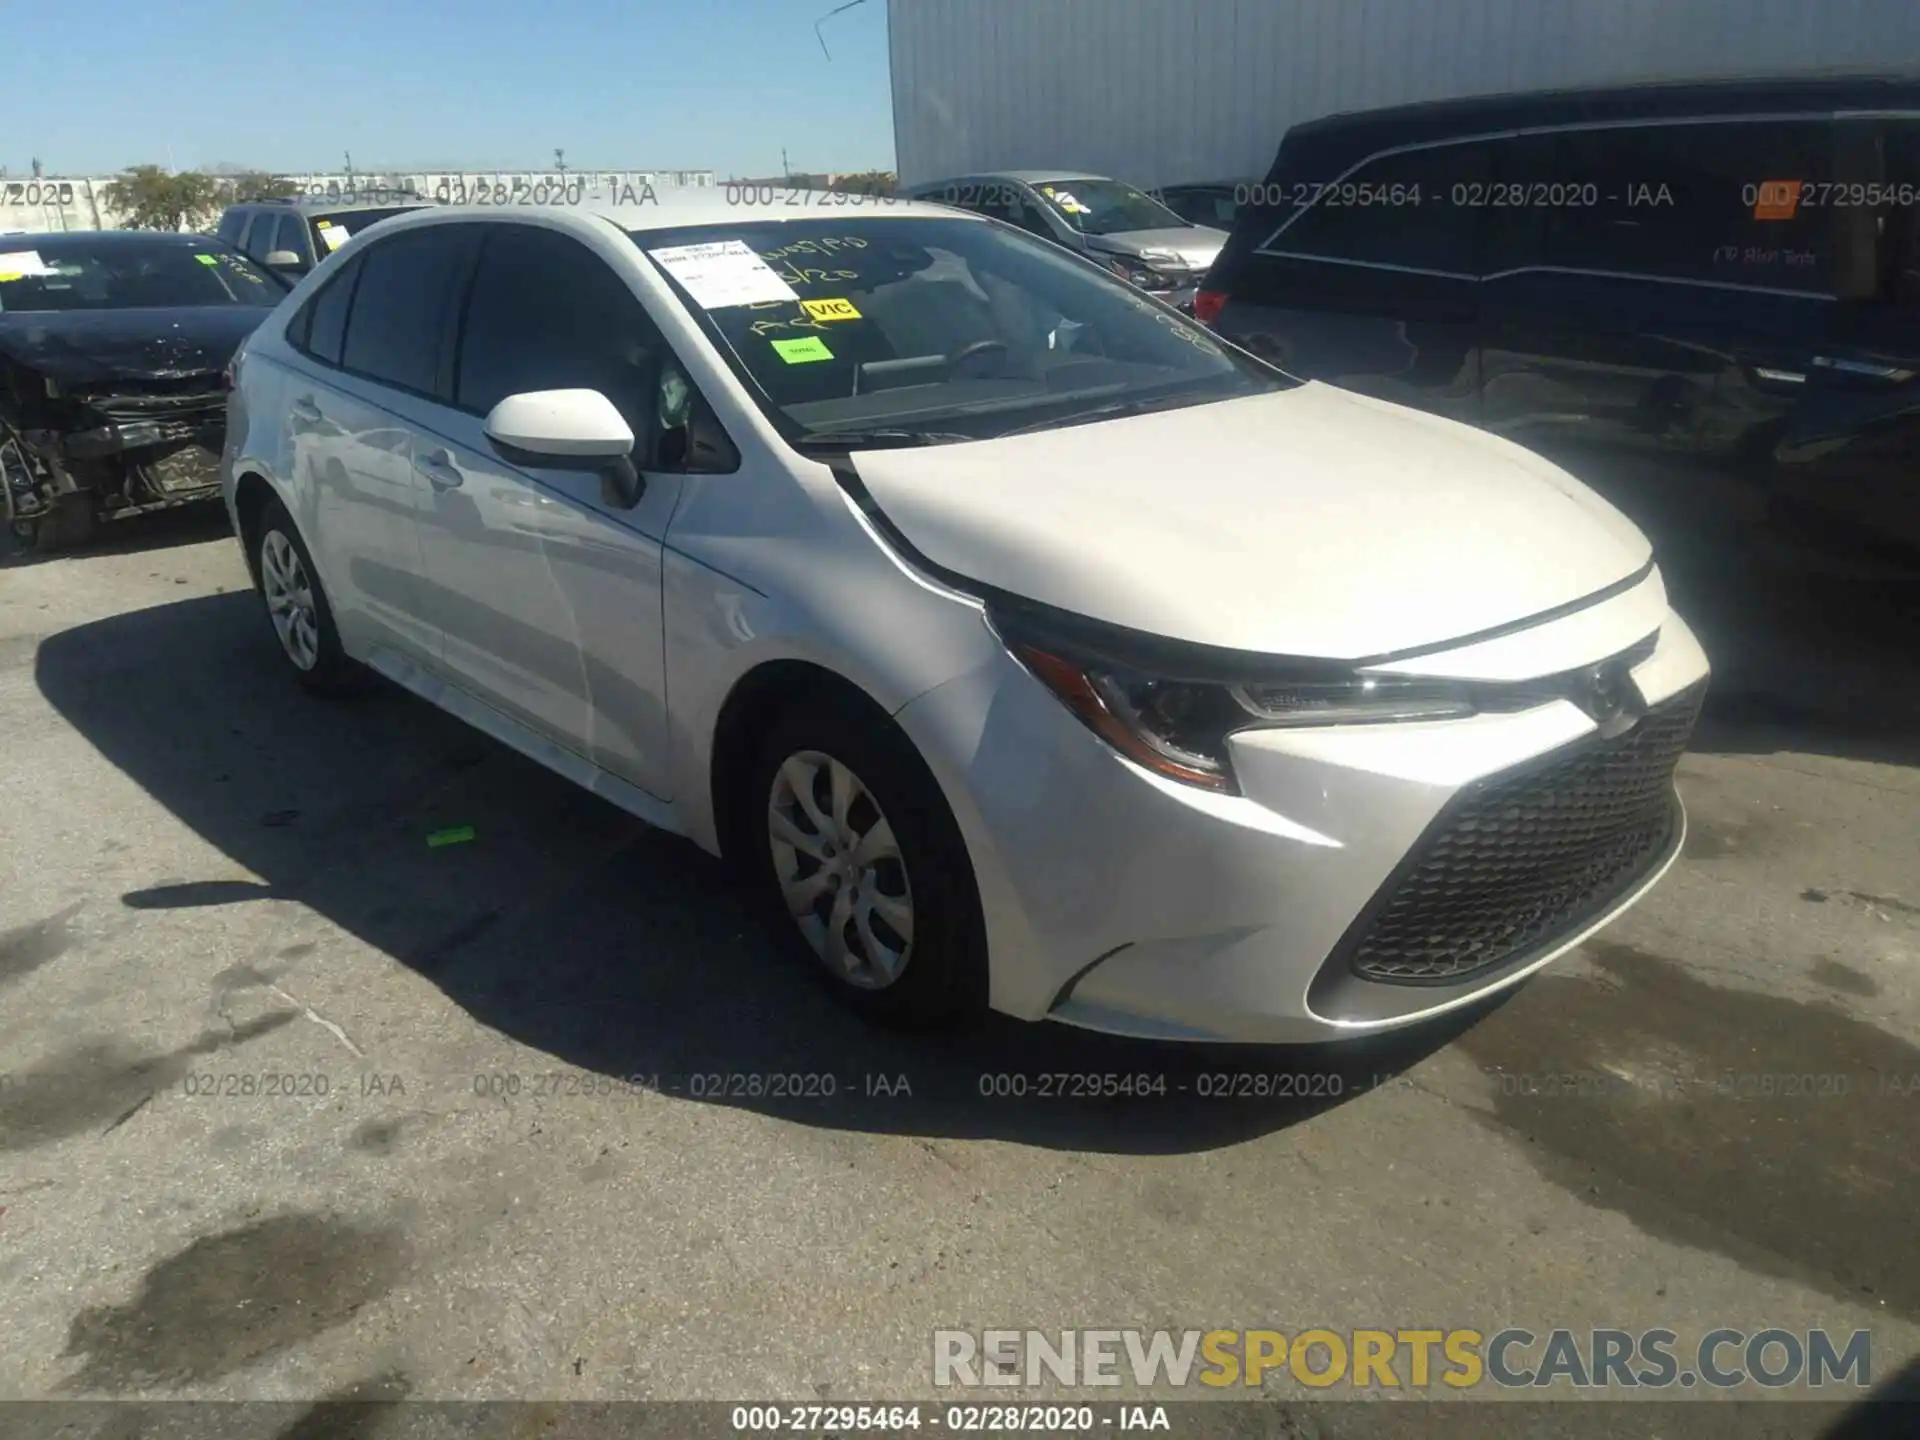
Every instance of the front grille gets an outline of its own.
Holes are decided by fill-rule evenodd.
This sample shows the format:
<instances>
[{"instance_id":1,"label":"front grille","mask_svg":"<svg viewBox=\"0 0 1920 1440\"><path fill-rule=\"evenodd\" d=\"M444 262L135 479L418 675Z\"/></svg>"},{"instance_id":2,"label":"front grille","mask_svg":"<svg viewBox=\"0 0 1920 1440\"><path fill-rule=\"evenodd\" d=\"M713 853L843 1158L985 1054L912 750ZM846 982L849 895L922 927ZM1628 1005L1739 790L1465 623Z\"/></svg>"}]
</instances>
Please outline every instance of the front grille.
<instances>
[{"instance_id":1,"label":"front grille","mask_svg":"<svg viewBox=\"0 0 1920 1440\"><path fill-rule=\"evenodd\" d=\"M1646 874L1671 845L1677 813L1672 791L1673 771L1689 740L1704 694L1704 684L1649 710L1631 730L1611 740L1592 740L1480 783L1449 803L1335 953L1362 980L1408 985L1455 984L1524 956L1596 916Z\"/></svg>"}]
</instances>

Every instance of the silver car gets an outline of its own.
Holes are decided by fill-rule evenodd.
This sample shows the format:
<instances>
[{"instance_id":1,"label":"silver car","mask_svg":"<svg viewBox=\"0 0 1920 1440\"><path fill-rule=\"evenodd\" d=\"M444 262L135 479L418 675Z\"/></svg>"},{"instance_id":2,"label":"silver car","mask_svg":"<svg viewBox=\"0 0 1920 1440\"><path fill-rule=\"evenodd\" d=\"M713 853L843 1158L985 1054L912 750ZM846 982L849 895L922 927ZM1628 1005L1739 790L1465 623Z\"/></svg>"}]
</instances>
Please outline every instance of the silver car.
<instances>
[{"instance_id":1,"label":"silver car","mask_svg":"<svg viewBox=\"0 0 1920 1440\"><path fill-rule=\"evenodd\" d=\"M1113 178L1070 172L1033 170L995 172L933 182L910 189L911 196L1004 220L1094 258L1136 286L1190 313L1199 283L1228 238L1226 231L1193 223L1144 192Z\"/></svg>"},{"instance_id":2,"label":"silver car","mask_svg":"<svg viewBox=\"0 0 1920 1440\"><path fill-rule=\"evenodd\" d=\"M367 666L605 799L736 864L786 942L864 1014L915 1024L998 1012L1136 1036L1225 1041L1330 1041L1410 1025L1520 982L1636 901L1678 855L1686 825L1672 782L1708 677L1706 656L1669 604L1647 540L1615 509L1536 455L1479 430L1275 371L1075 253L975 215L886 197L851 214L842 195L753 210L711 193L634 206L436 208L382 222L336 249L250 336L235 366L223 466L229 508L287 668L311 689L335 689Z\"/></svg>"}]
</instances>

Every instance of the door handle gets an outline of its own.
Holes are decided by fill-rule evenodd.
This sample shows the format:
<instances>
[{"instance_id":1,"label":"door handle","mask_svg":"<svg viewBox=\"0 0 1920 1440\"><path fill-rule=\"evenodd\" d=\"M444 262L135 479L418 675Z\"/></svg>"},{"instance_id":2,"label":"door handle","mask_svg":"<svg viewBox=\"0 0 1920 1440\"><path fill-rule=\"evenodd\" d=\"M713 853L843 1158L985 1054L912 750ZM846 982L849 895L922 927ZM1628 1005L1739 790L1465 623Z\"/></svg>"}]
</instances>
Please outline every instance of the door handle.
<instances>
[{"instance_id":1,"label":"door handle","mask_svg":"<svg viewBox=\"0 0 1920 1440\"><path fill-rule=\"evenodd\" d=\"M1842 373L1893 382L1903 382L1914 377L1915 371L1894 365L1854 360L1841 357L1815 356L1812 360L1812 366Z\"/></svg>"},{"instance_id":2,"label":"door handle","mask_svg":"<svg viewBox=\"0 0 1920 1440\"><path fill-rule=\"evenodd\" d=\"M309 396L302 396L292 402L290 412L294 418L308 424L319 424L325 417L316 402Z\"/></svg>"},{"instance_id":3,"label":"door handle","mask_svg":"<svg viewBox=\"0 0 1920 1440\"><path fill-rule=\"evenodd\" d=\"M450 452L444 449L439 449L430 452L419 461L421 469L435 489L443 491L461 487L465 477Z\"/></svg>"}]
</instances>

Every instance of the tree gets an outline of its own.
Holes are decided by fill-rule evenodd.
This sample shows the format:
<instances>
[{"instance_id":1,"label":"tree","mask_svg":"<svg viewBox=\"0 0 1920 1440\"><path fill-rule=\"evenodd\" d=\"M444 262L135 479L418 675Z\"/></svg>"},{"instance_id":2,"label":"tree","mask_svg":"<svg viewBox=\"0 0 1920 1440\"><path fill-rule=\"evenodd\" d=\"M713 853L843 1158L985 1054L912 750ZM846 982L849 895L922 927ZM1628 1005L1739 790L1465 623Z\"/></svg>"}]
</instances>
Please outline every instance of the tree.
<instances>
[{"instance_id":1,"label":"tree","mask_svg":"<svg viewBox=\"0 0 1920 1440\"><path fill-rule=\"evenodd\" d=\"M892 194L897 184L897 175L893 172L876 170L864 172L842 173L832 183L830 188L838 192L882 196Z\"/></svg>"},{"instance_id":2,"label":"tree","mask_svg":"<svg viewBox=\"0 0 1920 1440\"><path fill-rule=\"evenodd\" d=\"M260 171L245 171L220 182L221 204L229 204L294 197L300 193L300 185L282 176Z\"/></svg>"},{"instance_id":3,"label":"tree","mask_svg":"<svg viewBox=\"0 0 1920 1440\"><path fill-rule=\"evenodd\" d=\"M222 186L213 177L193 171L170 173L158 165L146 164L129 167L103 189L102 197L108 208L117 213L120 225L140 229L176 230L204 226L215 216L222 202Z\"/></svg>"}]
</instances>

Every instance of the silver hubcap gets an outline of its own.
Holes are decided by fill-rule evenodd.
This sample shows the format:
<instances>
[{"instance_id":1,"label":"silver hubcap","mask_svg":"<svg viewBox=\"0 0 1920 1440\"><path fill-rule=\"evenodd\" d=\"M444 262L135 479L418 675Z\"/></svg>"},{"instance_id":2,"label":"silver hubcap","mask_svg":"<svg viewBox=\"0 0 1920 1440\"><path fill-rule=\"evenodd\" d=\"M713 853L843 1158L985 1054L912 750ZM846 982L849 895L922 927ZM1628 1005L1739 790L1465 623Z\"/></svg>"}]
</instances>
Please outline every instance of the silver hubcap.
<instances>
[{"instance_id":1,"label":"silver hubcap","mask_svg":"<svg viewBox=\"0 0 1920 1440\"><path fill-rule=\"evenodd\" d=\"M814 950L835 974L861 988L881 989L898 979L910 959L914 921L911 891L904 861L890 823L862 782L842 763L818 751L801 751L787 758L777 774L769 798L767 821L775 871L789 910Z\"/></svg>"},{"instance_id":2,"label":"silver hubcap","mask_svg":"<svg viewBox=\"0 0 1920 1440\"><path fill-rule=\"evenodd\" d=\"M313 589L298 552L288 537L276 529L265 536L261 548L261 566L264 596L275 630L286 654L301 671L311 671L319 659L319 641Z\"/></svg>"}]
</instances>

